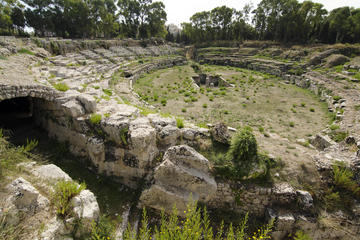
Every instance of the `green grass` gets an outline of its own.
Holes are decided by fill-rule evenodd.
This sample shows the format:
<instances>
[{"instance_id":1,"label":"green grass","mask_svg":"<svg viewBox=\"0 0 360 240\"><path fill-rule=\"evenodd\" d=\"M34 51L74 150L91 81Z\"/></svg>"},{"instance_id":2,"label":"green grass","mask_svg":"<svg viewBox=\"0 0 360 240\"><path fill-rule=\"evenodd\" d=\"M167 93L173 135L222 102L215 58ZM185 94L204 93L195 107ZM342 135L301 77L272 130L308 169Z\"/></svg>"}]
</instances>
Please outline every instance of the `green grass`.
<instances>
[{"instance_id":1,"label":"green grass","mask_svg":"<svg viewBox=\"0 0 360 240\"><path fill-rule=\"evenodd\" d=\"M176 124L179 129L184 128L184 120L181 118L176 118Z\"/></svg>"},{"instance_id":2,"label":"green grass","mask_svg":"<svg viewBox=\"0 0 360 240\"><path fill-rule=\"evenodd\" d=\"M54 204L56 209L56 213L61 217L64 218L70 214L73 206L71 204L71 199L79 194L82 190L86 189L86 187L85 183L80 184L80 185L75 182L71 181L61 181L56 184L54 192L52 201Z\"/></svg>"},{"instance_id":3,"label":"green grass","mask_svg":"<svg viewBox=\"0 0 360 240\"><path fill-rule=\"evenodd\" d=\"M211 240L244 240L250 238L253 240L269 239L273 226L273 221L253 232L248 231L247 227L248 219L248 215L246 214L237 227L231 224L224 231L224 223L222 222L218 228L213 228L208 214L205 208L197 207L197 203L193 203L191 200L187 206L187 210L184 211L185 217L183 220L178 217L179 213L175 206L171 214L167 217L162 211L160 225L154 229L151 228L149 222L149 218L145 209L143 211L143 217L140 226L140 230L138 231L130 226L127 228L123 236L123 240L129 240L140 239L144 240L159 239L168 240L172 239ZM113 236L106 236L102 239L114 239Z\"/></svg>"},{"instance_id":4,"label":"green grass","mask_svg":"<svg viewBox=\"0 0 360 240\"><path fill-rule=\"evenodd\" d=\"M108 89L102 89L102 90L106 95L110 97L111 96L113 95L112 90Z\"/></svg>"},{"instance_id":5,"label":"green grass","mask_svg":"<svg viewBox=\"0 0 360 240\"><path fill-rule=\"evenodd\" d=\"M245 125L249 125L253 127L262 126L267 129L271 126L275 133L293 139L304 138L307 134L323 130L329 121L327 111L327 104L320 101L319 97L307 90L291 85L280 84L279 79L273 76L238 68L207 65L201 65L203 71L214 75L219 74L228 81L234 81L235 88L216 87L212 88L203 86L197 91L192 84L191 77L196 74L190 64L156 71L149 74L145 74L134 83L134 89L142 98L162 112L168 112L176 116L180 116L186 120L190 120L196 123L215 123L221 121L234 128ZM288 132L289 122L294 122L295 126ZM312 114L309 110L311 106L317 114ZM288 119L285 124L284 119Z\"/></svg>"},{"instance_id":6,"label":"green grass","mask_svg":"<svg viewBox=\"0 0 360 240\"><path fill-rule=\"evenodd\" d=\"M21 54L35 55L33 52L27 49L23 48L22 48L17 52Z\"/></svg>"},{"instance_id":7,"label":"green grass","mask_svg":"<svg viewBox=\"0 0 360 240\"><path fill-rule=\"evenodd\" d=\"M95 114L95 113L91 115L89 120L91 121L89 122L95 125L100 123L102 119L102 115L100 114Z\"/></svg>"},{"instance_id":8,"label":"green grass","mask_svg":"<svg viewBox=\"0 0 360 240\"><path fill-rule=\"evenodd\" d=\"M55 89L59 91L64 92L68 91L70 88L67 84L63 83L58 83L53 85Z\"/></svg>"}]
</instances>

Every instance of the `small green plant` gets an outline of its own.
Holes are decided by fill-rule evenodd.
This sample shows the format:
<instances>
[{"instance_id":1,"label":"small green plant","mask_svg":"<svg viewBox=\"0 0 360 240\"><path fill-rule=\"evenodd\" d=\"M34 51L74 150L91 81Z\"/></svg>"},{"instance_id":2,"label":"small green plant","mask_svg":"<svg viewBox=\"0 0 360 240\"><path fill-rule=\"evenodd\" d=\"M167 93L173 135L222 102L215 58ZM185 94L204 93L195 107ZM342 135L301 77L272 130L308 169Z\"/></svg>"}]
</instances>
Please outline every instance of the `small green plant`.
<instances>
[{"instance_id":1,"label":"small green plant","mask_svg":"<svg viewBox=\"0 0 360 240\"><path fill-rule=\"evenodd\" d=\"M102 89L102 90L106 95L110 97L111 95L112 97L113 92L112 94L112 90L108 89Z\"/></svg>"},{"instance_id":2,"label":"small green plant","mask_svg":"<svg viewBox=\"0 0 360 240\"><path fill-rule=\"evenodd\" d=\"M204 105L201 107L206 108L208 107L207 104L202 104Z\"/></svg>"},{"instance_id":3,"label":"small green plant","mask_svg":"<svg viewBox=\"0 0 360 240\"><path fill-rule=\"evenodd\" d=\"M290 122L289 125L290 127L294 127L295 125L295 123L294 122Z\"/></svg>"},{"instance_id":4,"label":"small green plant","mask_svg":"<svg viewBox=\"0 0 360 240\"><path fill-rule=\"evenodd\" d=\"M53 85L56 90L64 92L68 91L70 88L67 84L63 83L58 83Z\"/></svg>"},{"instance_id":5,"label":"small green plant","mask_svg":"<svg viewBox=\"0 0 360 240\"><path fill-rule=\"evenodd\" d=\"M227 231L224 230L224 222L221 223L218 229L213 229L211 225L210 218L207 212L206 208L198 208L196 202L190 201L187 206L187 210L184 210L185 218L182 222L178 216L178 211L174 205L172 213L170 216L166 216L164 212L161 213L161 220L159 228L155 227L155 231L149 227L149 221L145 210L143 210L143 215L140 230L137 231L129 226L126 230L123 236L123 240L130 240L139 239L144 240L159 239L168 240L172 239L211 240L245 240L249 235L251 240L269 239L273 226L273 220L267 225L263 226L253 233L248 233L247 229L248 215L246 214L244 218L240 223L238 227L234 227L231 223Z\"/></svg>"},{"instance_id":6,"label":"small green plant","mask_svg":"<svg viewBox=\"0 0 360 240\"><path fill-rule=\"evenodd\" d=\"M176 118L176 122L177 126L179 129L184 128L184 120L181 118Z\"/></svg>"},{"instance_id":7,"label":"small green plant","mask_svg":"<svg viewBox=\"0 0 360 240\"><path fill-rule=\"evenodd\" d=\"M100 114L95 114L95 113L91 115L89 120L91 121L89 122L95 125L100 123L102 119L102 115Z\"/></svg>"},{"instance_id":8,"label":"small green plant","mask_svg":"<svg viewBox=\"0 0 360 240\"><path fill-rule=\"evenodd\" d=\"M333 96L333 100L336 101L338 101L343 98L339 96Z\"/></svg>"},{"instance_id":9,"label":"small green plant","mask_svg":"<svg viewBox=\"0 0 360 240\"><path fill-rule=\"evenodd\" d=\"M330 130L332 130L332 131L340 129L340 126L338 125L333 124L330 126Z\"/></svg>"},{"instance_id":10,"label":"small green plant","mask_svg":"<svg viewBox=\"0 0 360 240\"><path fill-rule=\"evenodd\" d=\"M184 113L187 112L186 108L182 108L182 110L180 110Z\"/></svg>"},{"instance_id":11,"label":"small green plant","mask_svg":"<svg viewBox=\"0 0 360 240\"><path fill-rule=\"evenodd\" d=\"M17 52L21 54L35 55L33 52L27 49L23 48L22 48Z\"/></svg>"},{"instance_id":12,"label":"small green plant","mask_svg":"<svg viewBox=\"0 0 360 240\"><path fill-rule=\"evenodd\" d=\"M167 100L166 99L162 99L161 102L162 106L166 106L167 104Z\"/></svg>"},{"instance_id":13,"label":"small green plant","mask_svg":"<svg viewBox=\"0 0 360 240\"><path fill-rule=\"evenodd\" d=\"M127 142L127 137L129 130L127 126L126 128L122 128L120 131L120 137L123 144L125 145L129 144Z\"/></svg>"},{"instance_id":14,"label":"small green plant","mask_svg":"<svg viewBox=\"0 0 360 240\"><path fill-rule=\"evenodd\" d=\"M342 131L336 130L338 131L334 130L336 131L332 131L329 135L333 141L334 140L336 142L340 142L344 141L349 134L350 133Z\"/></svg>"},{"instance_id":15,"label":"small green plant","mask_svg":"<svg viewBox=\"0 0 360 240\"><path fill-rule=\"evenodd\" d=\"M38 146L38 141L35 139L33 139L29 141L29 139L26 140L26 144L27 145L23 146L23 150L26 152L30 152Z\"/></svg>"},{"instance_id":16,"label":"small green plant","mask_svg":"<svg viewBox=\"0 0 360 240\"><path fill-rule=\"evenodd\" d=\"M302 102L301 105L301 107L306 107L306 103Z\"/></svg>"},{"instance_id":17,"label":"small green plant","mask_svg":"<svg viewBox=\"0 0 360 240\"><path fill-rule=\"evenodd\" d=\"M117 225L115 221L110 219L110 218L102 215L97 223L93 222L92 223L92 228L91 233L90 240L115 240L116 226Z\"/></svg>"},{"instance_id":18,"label":"small green plant","mask_svg":"<svg viewBox=\"0 0 360 240\"><path fill-rule=\"evenodd\" d=\"M87 187L86 186L85 183L80 184L80 185L75 182L71 181L61 181L56 184L54 193L53 198L53 202L56 209L57 214L61 217L65 217L69 215L71 212L71 199L76 196L83 190Z\"/></svg>"},{"instance_id":19,"label":"small green plant","mask_svg":"<svg viewBox=\"0 0 360 240\"><path fill-rule=\"evenodd\" d=\"M315 109L314 108L310 108L310 112L315 112Z\"/></svg>"},{"instance_id":20,"label":"small green plant","mask_svg":"<svg viewBox=\"0 0 360 240\"><path fill-rule=\"evenodd\" d=\"M296 232L294 238L294 240L312 240L312 239L309 235L304 232L300 230L299 230L297 231Z\"/></svg>"}]
</instances>

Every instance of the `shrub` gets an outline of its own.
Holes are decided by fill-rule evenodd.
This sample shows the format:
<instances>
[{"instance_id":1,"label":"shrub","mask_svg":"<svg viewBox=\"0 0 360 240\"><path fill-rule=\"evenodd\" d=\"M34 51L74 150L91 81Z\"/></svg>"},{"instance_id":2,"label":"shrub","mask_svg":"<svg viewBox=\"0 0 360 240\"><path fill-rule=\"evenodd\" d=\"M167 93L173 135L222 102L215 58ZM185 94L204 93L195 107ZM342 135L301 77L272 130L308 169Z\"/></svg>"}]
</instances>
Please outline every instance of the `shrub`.
<instances>
[{"instance_id":1,"label":"shrub","mask_svg":"<svg viewBox=\"0 0 360 240\"><path fill-rule=\"evenodd\" d=\"M338 100L343 99L339 96L333 96L333 100L336 101L340 101Z\"/></svg>"},{"instance_id":2,"label":"shrub","mask_svg":"<svg viewBox=\"0 0 360 240\"><path fill-rule=\"evenodd\" d=\"M92 227L90 239L93 240L111 240L115 239L116 228L115 224L116 225L111 219L105 216L101 216L98 222L97 223L93 222L92 225Z\"/></svg>"},{"instance_id":3,"label":"shrub","mask_svg":"<svg viewBox=\"0 0 360 240\"><path fill-rule=\"evenodd\" d=\"M182 128L184 128L184 123L183 119L179 118L176 118L176 121L177 127L181 129Z\"/></svg>"},{"instance_id":4,"label":"shrub","mask_svg":"<svg viewBox=\"0 0 360 240\"><path fill-rule=\"evenodd\" d=\"M26 152L30 152L38 146L38 141L34 139L29 141L29 139L26 140L26 144L27 145L23 146L23 150Z\"/></svg>"},{"instance_id":5,"label":"shrub","mask_svg":"<svg viewBox=\"0 0 360 240\"><path fill-rule=\"evenodd\" d=\"M334 181L334 185L340 190L348 191L354 195L356 195L360 196L360 188L357 183L353 180L354 174L352 171L343 166L339 166L335 165L333 167Z\"/></svg>"},{"instance_id":6,"label":"shrub","mask_svg":"<svg viewBox=\"0 0 360 240\"><path fill-rule=\"evenodd\" d=\"M99 124L101 122L102 116L99 114L95 114L95 113L91 115L90 118L90 122L93 124Z\"/></svg>"},{"instance_id":7,"label":"shrub","mask_svg":"<svg viewBox=\"0 0 360 240\"><path fill-rule=\"evenodd\" d=\"M186 108L182 108L182 112L184 113L187 112Z\"/></svg>"},{"instance_id":8,"label":"shrub","mask_svg":"<svg viewBox=\"0 0 360 240\"><path fill-rule=\"evenodd\" d=\"M161 102L161 103L164 107L165 105L166 107L167 101L166 99L162 99Z\"/></svg>"},{"instance_id":9,"label":"shrub","mask_svg":"<svg viewBox=\"0 0 360 240\"><path fill-rule=\"evenodd\" d=\"M64 92L68 91L70 88L67 84L63 83L58 83L53 85L56 90Z\"/></svg>"},{"instance_id":10,"label":"shrub","mask_svg":"<svg viewBox=\"0 0 360 240\"><path fill-rule=\"evenodd\" d=\"M227 153L227 159L233 162L236 168L241 175L248 175L254 164L257 160L257 142L255 137L252 131L249 127L245 127L234 136L231 142L229 150Z\"/></svg>"},{"instance_id":11,"label":"shrub","mask_svg":"<svg viewBox=\"0 0 360 240\"><path fill-rule=\"evenodd\" d=\"M207 104L203 104L202 108L203 106L203 108L207 108Z\"/></svg>"},{"instance_id":12,"label":"shrub","mask_svg":"<svg viewBox=\"0 0 360 240\"><path fill-rule=\"evenodd\" d=\"M18 52L18 53L23 54L35 55L33 52L27 49L23 48L21 48Z\"/></svg>"},{"instance_id":13,"label":"shrub","mask_svg":"<svg viewBox=\"0 0 360 240\"><path fill-rule=\"evenodd\" d=\"M295 123L294 122L290 122L289 125L290 127L294 127L295 125Z\"/></svg>"},{"instance_id":14,"label":"shrub","mask_svg":"<svg viewBox=\"0 0 360 240\"><path fill-rule=\"evenodd\" d=\"M337 130L341 127L338 125L332 124L330 127L330 128L332 131Z\"/></svg>"},{"instance_id":15,"label":"shrub","mask_svg":"<svg viewBox=\"0 0 360 240\"><path fill-rule=\"evenodd\" d=\"M235 239L242 240L247 239L248 235L252 240L266 239L270 239L270 235L273 225L273 221L252 233L248 233L247 229L248 215L246 214L244 218L240 223L238 227L234 227L231 223L227 231L224 231L224 222L221 223L218 229L213 229L206 208L198 208L196 203L190 202L187 206L187 210L183 212L187 215L184 220L179 219L176 207L173 208L173 213L169 216L165 216L164 212L161 213L161 220L159 228L155 227L154 231L149 226L149 221L145 209L143 212L143 217L141 222L141 226L139 232L129 226L126 230L123 236L123 240L143 239L141 240L160 239L183 239L200 240L204 239L209 240L215 240Z\"/></svg>"},{"instance_id":16,"label":"shrub","mask_svg":"<svg viewBox=\"0 0 360 240\"><path fill-rule=\"evenodd\" d=\"M71 181L61 181L56 184L54 193L53 198L53 202L55 206L57 214L61 217L64 217L70 214L72 206L71 205L71 199L76 196L83 190L87 187L84 183L80 184L80 185L75 182Z\"/></svg>"},{"instance_id":17,"label":"shrub","mask_svg":"<svg viewBox=\"0 0 360 240\"><path fill-rule=\"evenodd\" d=\"M348 135L348 132L340 131L334 131L329 134L332 140L334 140L336 142L341 142L345 140Z\"/></svg>"},{"instance_id":18,"label":"shrub","mask_svg":"<svg viewBox=\"0 0 360 240\"><path fill-rule=\"evenodd\" d=\"M108 89L102 89L102 90L106 95L110 97L111 95L112 97L113 92L112 94L112 90Z\"/></svg>"},{"instance_id":19,"label":"shrub","mask_svg":"<svg viewBox=\"0 0 360 240\"><path fill-rule=\"evenodd\" d=\"M312 240L312 238L307 234L300 230L296 231L294 238L294 240Z\"/></svg>"},{"instance_id":20,"label":"shrub","mask_svg":"<svg viewBox=\"0 0 360 240\"><path fill-rule=\"evenodd\" d=\"M314 108L310 108L310 112L315 112L315 109Z\"/></svg>"}]
</instances>

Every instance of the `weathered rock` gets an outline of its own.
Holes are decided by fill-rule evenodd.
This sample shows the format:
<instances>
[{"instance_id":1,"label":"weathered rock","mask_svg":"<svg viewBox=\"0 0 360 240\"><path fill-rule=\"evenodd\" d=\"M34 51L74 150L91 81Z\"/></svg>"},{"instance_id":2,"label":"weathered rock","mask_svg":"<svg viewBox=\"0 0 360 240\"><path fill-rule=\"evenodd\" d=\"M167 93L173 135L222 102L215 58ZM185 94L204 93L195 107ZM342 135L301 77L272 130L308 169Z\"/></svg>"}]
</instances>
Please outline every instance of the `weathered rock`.
<instances>
[{"instance_id":1,"label":"weathered rock","mask_svg":"<svg viewBox=\"0 0 360 240\"><path fill-rule=\"evenodd\" d=\"M326 59L326 67L333 67L339 65L341 65L349 61L349 58L343 55L339 54L334 54L330 56Z\"/></svg>"},{"instance_id":2,"label":"weathered rock","mask_svg":"<svg viewBox=\"0 0 360 240\"><path fill-rule=\"evenodd\" d=\"M76 218L80 219L83 227L82 230L82 234L91 232L91 226L92 222L96 222L98 219L100 215L100 211L98 203L94 195L91 191L87 190L82 190L79 195L75 196L71 201L75 215Z\"/></svg>"},{"instance_id":3,"label":"weathered rock","mask_svg":"<svg viewBox=\"0 0 360 240\"><path fill-rule=\"evenodd\" d=\"M71 179L68 174L67 174L54 164L49 164L47 165L42 165L37 167L32 170L32 172L35 176L48 180L61 180L70 181Z\"/></svg>"},{"instance_id":4,"label":"weathered rock","mask_svg":"<svg viewBox=\"0 0 360 240\"><path fill-rule=\"evenodd\" d=\"M325 135L317 134L315 138L311 141L311 144L315 147L320 150L323 150L335 144L335 142L334 141L330 139L330 137Z\"/></svg>"},{"instance_id":5,"label":"weathered rock","mask_svg":"<svg viewBox=\"0 0 360 240\"><path fill-rule=\"evenodd\" d=\"M163 127L159 133L157 135L158 142L160 146L160 147L164 147L167 148L167 147L176 145L178 138L180 135L180 129L175 126L171 125L166 125L168 126Z\"/></svg>"},{"instance_id":6,"label":"weathered rock","mask_svg":"<svg viewBox=\"0 0 360 240\"><path fill-rule=\"evenodd\" d=\"M65 114L69 115L70 116L75 118L85 114L85 112L84 108L80 105L78 101L74 100L71 100L63 104L62 105L63 109L64 107Z\"/></svg>"},{"instance_id":7,"label":"weathered rock","mask_svg":"<svg viewBox=\"0 0 360 240\"><path fill-rule=\"evenodd\" d=\"M8 201L12 203L19 211L27 212L33 214L39 211L44 209L49 206L49 200L40 194L29 182L24 179L20 177L13 181L8 187L12 194Z\"/></svg>"},{"instance_id":8,"label":"weathered rock","mask_svg":"<svg viewBox=\"0 0 360 240\"><path fill-rule=\"evenodd\" d=\"M272 197L278 202L276 203L284 204L288 204L292 202L296 199L296 193L293 187L287 183L283 182L281 183L276 183L272 189L273 196Z\"/></svg>"},{"instance_id":9,"label":"weathered rock","mask_svg":"<svg viewBox=\"0 0 360 240\"><path fill-rule=\"evenodd\" d=\"M313 207L313 199L310 193L306 191L298 190L296 192L298 199L299 204L303 207L303 208L308 209L312 207Z\"/></svg>"},{"instance_id":10,"label":"weathered rock","mask_svg":"<svg viewBox=\"0 0 360 240\"><path fill-rule=\"evenodd\" d=\"M168 212L170 212L175 202L180 213L183 215L183 211L186 210L186 204L191 194L193 200L198 200L206 203L216 191L217 185L214 179L210 174L209 169L209 161L190 147L183 145L169 148L164 156L164 160L161 165L156 168L154 174L155 184L141 194L141 202L145 205L159 210L164 208Z\"/></svg>"},{"instance_id":11,"label":"weathered rock","mask_svg":"<svg viewBox=\"0 0 360 240\"><path fill-rule=\"evenodd\" d=\"M139 161L139 168L143 169L149 166L157 155L158 151L156 144L156 132L154 128L150 124L149 119L145 118L138 118L131 122L129 130L130 153L136 157Z\"/></svg>"},{"instance_id":12,"label":"weathered rock","mask_svg":"<svg viewBox=\"0 0 360 240\"><path fill-rule=\"evenodd\" d=\"M331 49L324 51L320 53L318 53L312 57L310 59L308 63L310 65L317 65L321 63L323 59L324 59L333 54L338 53L338 50L336 49Z\"/></svg>"},{"instance_id":13,"label":"weathered rock","mask_svg":"<svg viewBox=\"0 0 360 240\"><path fill-rule=\"evenodd\" d=\"M229 133L228 134L228 129L226 125L223 123L216 123L211 130L211 134L214 140L221 143L225 144L229 144L231 139L231 137Z\"/></svg>"},{"instance_id":14,"label":"weathered rock","mask_svg":"<svg viewBox=\"0 0 360 240\"><path fill-rule=\"evenodd\" d=\"M96 111L96 102L93 96L91 96L87 94L80 94L82 95L78 95L76 99L81 103L87 114L88 113L92 113Z\"/></svg>"},{"instance_id":15,"label":"weathered rock","mask_svg":"<svg viewBox=\"0 0 360 240\"><path fill-rule=\"evenodd\" d=\"M74 226L71 224L67 224L63 220L56 217L53 217L46 225L46 226L45 230L41 233L40 240L61 240L65 239L69 240L72 239L71 234L74 230Z\"/></svg>"}]
</instances>

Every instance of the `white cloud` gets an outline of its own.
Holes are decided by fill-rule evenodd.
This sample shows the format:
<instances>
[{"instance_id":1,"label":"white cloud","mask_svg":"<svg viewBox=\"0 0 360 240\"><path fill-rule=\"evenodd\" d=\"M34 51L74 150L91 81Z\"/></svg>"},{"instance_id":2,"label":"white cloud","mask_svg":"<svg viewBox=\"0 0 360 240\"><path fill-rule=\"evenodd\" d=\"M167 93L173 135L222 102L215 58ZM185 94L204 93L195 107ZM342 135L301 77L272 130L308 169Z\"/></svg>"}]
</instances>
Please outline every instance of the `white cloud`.
<instances>
[{"instance_id":1,"label":"white cloud","mask_svg":"<svg viewBox=\"0 0 360 240\"><path fill-rule=\"evenodd\" d=\"M246 3L252 2L255 7L261 0L206 0L158 0L164 2L166 9L168 19L167 23L174 23L178 25L183 22L188 22L190 17L197 12L204 11L208 11L216 7L220 6L225 5L229 7L235 8L240 11ZM313 0L313 2L318 2L323 4L327 10L331 10L338 7L346 6L350 6L360 8L360 0Z\"/></svg>"}]
</instances>

